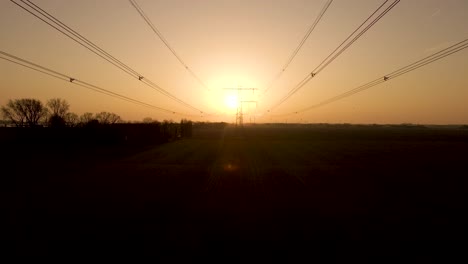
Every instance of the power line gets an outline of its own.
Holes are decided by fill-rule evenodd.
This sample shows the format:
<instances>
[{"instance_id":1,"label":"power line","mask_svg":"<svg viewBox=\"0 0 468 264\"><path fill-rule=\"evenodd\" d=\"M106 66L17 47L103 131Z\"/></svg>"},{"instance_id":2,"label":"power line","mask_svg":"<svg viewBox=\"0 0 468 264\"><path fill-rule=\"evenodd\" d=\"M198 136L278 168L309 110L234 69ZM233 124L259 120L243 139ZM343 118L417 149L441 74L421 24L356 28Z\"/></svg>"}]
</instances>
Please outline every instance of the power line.
<instances>
[{"instance_id":1,"label":"power line","mask_svg":"<svg viewBox=\"0 0 468 264\"><path fill-rule=\"evenodd\" d=\"M401 0L396 0L381 13L360 32L345 46L340 50L337 49L341 48L348 40L352 36L372 18L388 1L387 0L381 4L378 9L375 10L363 23L344 40L336 49L317 66L311 73L317 74L320 72L334 60L350 46L367 31L371 27L376 23Z\"/></svg>"},{"instance_id":2,"label":"power line","mask_svg":"<svg viewBox=\"0 0 468 264\"><path fill-rule=\"evenodd\" d=\"M146 103L142 101L125 96L89 83L59 72L40 65L5 52L0 50L0 59L19 65L24 67L47 75L85 88L116 98L132 103L142 106L148 107L153 109L172 114L176 114L184 116L191 116L195 117L197 115L184 114Z\"/></svg>"},{"instance_id":3,"label":"power line","mask_svg":"<svg viewBox=\"0 0 468 264\"><path fill-rule=\"evenodd\" d=\"M207 86L192 70L182 59L170 45L168 41L166 40L162 34L152 22L135 0L129 0L129 1L143 19L149 25L152 30L159 38L171 52L182 65L199 84L206 89L206 90L211 91Z\"/></svg>"},{"instance_id":4,"label":"power line","mask_svg":"<svg viewBox=\"0 0 468 264\"><path fill-rule=\"evenodd\" d=\"M29 66L13 60L3 57L0 56L0 59L2 59L18 65L25 67L38 72L48 75L52 77L66 81L67 81L67 78L63 78L59 76L55 75L52 73ZM0 52L0 53L4 53L2 52Z\"/></svg>"},{"instance_id":5,"label":"power line","mask_svg":"<svg viewBox=\"0 0 468 264\"><path fill-rule=\"evenodd\" d=\"M202 111L181 100L156 84L145 78L140 74L127 65L120 61L86 38L72 29L56 18L42 9L38 6L29 0L25 0L29 3L25 3L24 0L20 0L24 3L37 12L44 16L63 29L67 31L77 37L80 41L77 40L53 26L54 28L63 33L76 42L86 47L94 53L105 59L109 62L121 69L132 76L132 77L137 78L148 86L183 105L196 111L202 112ZM52 26L50 23L48 23L33 13L21 6L21 7L46 23ZM87 46L83 45L81 41L83 41L97 51L92 50ZM99 52L100 54L96 53Z\"/></svg>"},{"instance_id":6,"label":"power line","mask_svg":"<svg viewBox=\"0 0 468 264\"><path fill-rule=\"evenodd\" d=\"M367 22L379 12L386 4L390 0L386 0L357 28L331 53L312 71L300 82L292 89L282 98L270 108L269 112L273 111L276 108L287 100L296 93L312 79L332 62L347 49L358 39L374 25L384 16L395 6L401 1L399 0L395 0L387 7L374 18L371 22L367 24ZM355 37L349 41L348 40L353 36ZM361 30L359 29L364 28Z\"/></svg>"},{"instance_id":7,"label":"power line","mask_svg":"<svg viewBox=\"0 0 468 264\"><path fill-rule=\"evenodd\" d=\"M281 70L273 79L269 84L265 90L262 95L264 95L270 90L273 85L281 76L286 70L304 44L315 28L320 21L327 10L333 1L334 0L328 0L325 4L313 23L310 27L301 41L294 51L292 53L289 58L286 62L281 69Z\"/></svg>"},{"instance_id":8,"label":"power line","mask_svg":"<svg viewBox=\"0 0 468 264\"><path fill-rule=\"evenodd\" d=\"M89 45L96 49L100 52L104 54L114 62L125 68L125 69L129 71L133 74L139 76L139 74L128 66L95 44L87 39L83 36L59 20L43 9L32 2L28 0L25 0L29 3L24 3L31 7L31 5L40 10L44 16L45 16L59 24L63 28L70 33L77 37L82 41L86 42ZM20 1L24 2L23 0Z\"/></svg>"},{"instance_id":9,"label":"power line","mask_svg":"<svg viewBox=\"0 0 468 264\"><path fill-rule=\"evenodd\" d=\"M25 6L18 3L13 0L9 0L18 6L42 21L53 28L71 39L92 52L120 69L134 78L135 78L151 88L159 92L177 102L197 112L204 113L201 110L191 105L180 99L158 85L140 74L129 66L114 57L94 43L66 25L58 19L29 0L20 0Z\"/></svg>"},{"instance_id":10,"label":"power line","mask_svg":"<svg viewBox=\"0 0 468 264\"><path fill-rule=\"evenodd\" d=\"M334 60L360 37L389 11L400 1L396 0L375 18L363 29L357 34L356 33L373 17L374 17L377 12L384 7L388 0L386 0L357 28L353 32L332 52L309 74L299 83L274 105L270 108L270 112L271 111L283 103L296 93L320 72ZM347 45L343 47L343 46L354 34L355 36Z\"/></svg>"},{"instance_id":11,"label":"power line","mask_svg":"<svg viewBox=\"0 0 468 264\"><path fill-rule=\"evenodd\" d=\"M104 59L115 66L120 68L124 71L135 77L140 75L134 71L129 67L109 54L103 50L98 46L91 42L75 31L64 24L59 20L48 13L33 3L28 0L28 4L22 0L19 0L42 15L48 19L54 21L52 22L59 26L63 29L60 29L33 12L21 5L17 3L13 0L9 0L29 13L42 21L73 40L87 49L92 52ZM69 35L70 34L74 35L78 40ZM81 42L82 40L86 45ZM69 33L63 32L65 31L69 32ZM92 50L94 49L99 51Z\"/></svg>"},{"instance_id":12,"label":"power line","mask_svg":"<svg viewBox=\"0 0 468 264\"><path fill-rule=\"evenodd\" d=\"M330 98L318 103L297 111L281 115L274 115L277 116L284 116L296 114L314 109L343 99L373 87L389 80L393 79L427 65L437 61L448 56L468 48L468 39L459 42L439 51L410 64L400 68L394 71L376 79L343 93Z\"/></svg>"}]
</instances>

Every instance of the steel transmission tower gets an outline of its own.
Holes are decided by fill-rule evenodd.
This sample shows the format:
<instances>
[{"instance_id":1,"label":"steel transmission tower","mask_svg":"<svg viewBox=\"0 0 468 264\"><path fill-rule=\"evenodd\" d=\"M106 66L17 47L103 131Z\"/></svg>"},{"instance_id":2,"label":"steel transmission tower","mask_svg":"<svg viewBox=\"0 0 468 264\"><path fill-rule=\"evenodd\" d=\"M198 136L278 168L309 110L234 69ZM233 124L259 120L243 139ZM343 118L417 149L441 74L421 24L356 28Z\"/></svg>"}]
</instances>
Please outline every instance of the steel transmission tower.
<instances>
[{"instance_id":1,"label":"steel transmission tower","mask_svg":"<svg viewBox=\"0 0 468 264\"><path fill-rule=\"evenodd\" d=\"M255 90L258 90L258 88L252 88L238 87L236 88L222 88L225 90L236 90L237 92L237 97L238 101L236 115L236 126L243 126L243 103L256 103L256 101L246 101L242 100L242 91L252 91L252 94L254 94Z\"/></svg>"}]
</instances>

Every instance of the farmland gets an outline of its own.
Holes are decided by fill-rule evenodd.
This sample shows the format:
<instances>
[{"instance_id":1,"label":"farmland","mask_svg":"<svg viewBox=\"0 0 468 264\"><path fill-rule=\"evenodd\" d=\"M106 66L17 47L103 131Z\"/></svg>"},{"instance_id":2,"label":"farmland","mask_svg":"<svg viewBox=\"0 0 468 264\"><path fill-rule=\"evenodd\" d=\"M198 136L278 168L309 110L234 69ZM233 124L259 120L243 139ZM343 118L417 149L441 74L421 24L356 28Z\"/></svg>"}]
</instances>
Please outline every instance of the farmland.
<instances>
[{"instance_id":1,"label":"farmland","mask_svg":"<svg viewBox=\"0 0 468 264\"><path fill-rule=\"evenodd\" d=\"M231 126L200 126L194 127L193 137L157 145L123 149L118 146L103 146L94 148L32 145L9 146L2 152L2 207L8 214L4 249L21 254L41 255L46 254L146 254L173 260L186 259L195 260L220 255L234 261L245 261L248 255L248 261L294 260L299 258L345 260L352 256L363 255L370 259L411 253L418 258L432 256L446 242L466 239L465 217L463 213L466 209L466 176L468 172L468 130L459 128L335 125L255 125L238 128Z\"/></svg>"}]
</instances>

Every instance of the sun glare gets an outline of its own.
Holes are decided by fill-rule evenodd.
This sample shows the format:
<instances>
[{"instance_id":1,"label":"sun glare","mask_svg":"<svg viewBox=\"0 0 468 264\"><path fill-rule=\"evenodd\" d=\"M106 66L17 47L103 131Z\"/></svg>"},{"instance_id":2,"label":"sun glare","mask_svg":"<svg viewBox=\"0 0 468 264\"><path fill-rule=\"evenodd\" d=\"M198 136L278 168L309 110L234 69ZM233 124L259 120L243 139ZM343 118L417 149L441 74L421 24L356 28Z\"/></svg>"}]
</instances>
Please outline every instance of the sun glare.
<instances>
[{"instance_id":1,"label":"sun glare","mask_svg":"<svg viewBox=\"0 0 468 264\"><path fill-rule=\"evenodd\" d=\"M237 108L238 104L238 100L237 96L231 95L225 97L225 104L228 108L233 109Z\"/></svg>"}]
</instances>

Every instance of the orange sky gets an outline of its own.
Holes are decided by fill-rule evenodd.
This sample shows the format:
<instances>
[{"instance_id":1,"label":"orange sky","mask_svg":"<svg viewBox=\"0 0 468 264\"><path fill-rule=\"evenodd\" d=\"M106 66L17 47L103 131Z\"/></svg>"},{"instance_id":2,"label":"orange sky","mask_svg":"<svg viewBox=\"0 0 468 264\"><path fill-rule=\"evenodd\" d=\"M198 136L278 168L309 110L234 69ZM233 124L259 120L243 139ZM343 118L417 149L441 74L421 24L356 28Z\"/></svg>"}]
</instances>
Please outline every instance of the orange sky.
<instances>
[{"instance_id":1,"label":"orange sky","mask_svg":"<svg viewBox=\"0 0 468 264\"><path fill-rule=\"evenodd\" d=\"M384 1L362 0L357 1L335 0L287 69L264 96L260 96L300 42L324 5L326 0L242 1L184 1L172 0L160 1L136 0L141 7L171 46L196 75L207 85L210 91L203 88L181 64L138 14L128 0L81 0L34 0L33 2L129 66L182 100L204 111L202 115L154 91L37 19L8 0L0 0L0 50L20 57L123 95L170 110L191 115L190 119L201 121L235 121L235 110L232 101L237 93L222 89L228 87L254 87L259 89L255 93L244 91L241 99L257 101L257 107L253 104L244 104L247 122L254 119L258 122L286 122L461 124L468 123L468 74L468 49L340 101L296 115L282 116L322 101L375 79L468 37L468 0L420 0L402 1L347 50L291 98L269 113L268 109L309 73ZM125 120L141 120L145 117L179 120L185 116L164 113L100 94L0 60L0 104L4 105L10 99L30 97L45 101L50 98L59 97L67 100L75 113L108 111L117 113Z\"/></svg>"}]
</instances>

